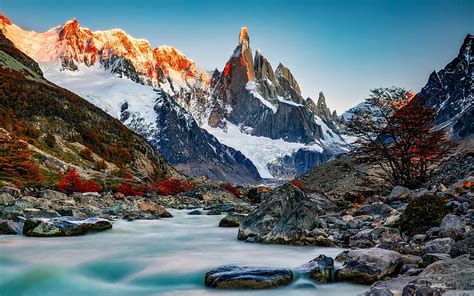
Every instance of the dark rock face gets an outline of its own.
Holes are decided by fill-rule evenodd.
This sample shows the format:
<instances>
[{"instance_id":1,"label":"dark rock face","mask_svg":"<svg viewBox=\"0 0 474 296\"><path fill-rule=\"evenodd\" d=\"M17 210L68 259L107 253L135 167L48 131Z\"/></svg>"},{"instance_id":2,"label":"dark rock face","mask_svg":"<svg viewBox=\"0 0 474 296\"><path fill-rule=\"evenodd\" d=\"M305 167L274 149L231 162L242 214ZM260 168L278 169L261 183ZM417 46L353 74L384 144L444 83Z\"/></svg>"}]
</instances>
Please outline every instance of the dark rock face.
<instances>
[{"instance_id":1,"label":"dark rock face","mask_svg":"<svg viewBox=\"0 0 474 296\"><path fill-rule=\"evenodd\" d=\"M325 149L321 152L310 149L304 148L300 148L294 153L290 155L286 155L267 165L269 170L273 176L279 178L288 179L299 176L309 171L316 166L320 165L324 163L333 157L338 150L331 150Z\"/></svg>"},{"instance_id":2,"label":"dark rock face","mask_svg":"<svg viewBox=\"0 0 474 296\"><path fill-rule=\"evenodd\" d=\"M371 284L381 279L386 276L396 273L401 263L401 255L398 253L393 251L376 248L369 249L357 249L348 251L345 257L344 264L340 269L336 271L336 279L343 281L347 281L364 284Z\"/></svg>"},{"instance_id":3,"label":"dark rock face","mask_svg":"<svg viewBox=\"0 0 474 296\"><path fill-rule=\"evenodd\" d=\"M212 270L206 273L205 278L205 285L212 288L227 289L264 289L282 286L290 284L293 278L293 274L291 270L287 269L258 268L252 267L224 266Z\"/></svg>"},{"instance_id":4,"label":"dark rock face","mask_svg":"<svg viewBox=\"0 0 474 296\"><path fill-rule=\"evenodd\" d=\"M253 182L260 179L259 173L253 163L240 152L222 144L213 136L199 126L190 114L176 103L169 95L162 91L157 91L155 110L157 117L156 126L151 128L142 124L142 119L133 117L133 114L128 114L126 105L123 109L121 120L127 124L129 128L149 139L150 144L156 149L173 165L179 170L189 175L205 175L211 178L238 183Z\"/></svg>"},{"instance_id":5,"label":"dark rock face","mask_svg":"<svg viewBox=\"0 0 474 296\"><path fill-rule=\"evenodd\" d=\"M403 289L403 295L450 295L449 291L457 290L458 291L470 291L474 290L474 283L472 279L474 278L474 262L467 254L453 259L443 260L435 262L427 267L412 281Z\"/></svg>"},{"instance_id":6,"label":"dark rock face","mask_svg":"<svg viewBox=\"0 0 474 296\"><path fill-rule=\"evenodd\" d=\"M62 218L44 219L27 219L24 225L23 232L24 236L41 237L70 236L82 235L91 232L97 232L106 230L112 228L112 224L106 219L94 218L90 218L82 220L74 217L60 217Z\"/></svg>"},{"instance_id":7,"label":"dark rock face","mask_svg":"<svg viewBox=\"0 0 474 296\"><path fill-rule=\"evenodd\" d=\"M437 72L435 70L430 76L427 83L416 97L427 99L426 104L436 109L437 113L436 118L436 124L443 127L449 125L453 125L453 136L456 138L464 138L473 133L474 111L474 90L472 77L474 68L474 36L468 33L460 49L458 56L443 69Z\"/></svg>"},{"instance_id":8,"label":"dark rock face","mask_svg":"<svg viewBox=\"0 0 474 296\"><path fill-rule=\"evenodd\" d=\"M310 232L318 225L317 220L319 216L325 212L318 204L318 201L313 197L307 195L297 188L290 184L285 184L268 193L264 201L241 222L238 234L238 239L243 240L251 240L264 243L303 244L317 244L330 245L323 233L318 233L315 240L308 240L307 237L312 236Z\"/></svg>"}]
</instances>

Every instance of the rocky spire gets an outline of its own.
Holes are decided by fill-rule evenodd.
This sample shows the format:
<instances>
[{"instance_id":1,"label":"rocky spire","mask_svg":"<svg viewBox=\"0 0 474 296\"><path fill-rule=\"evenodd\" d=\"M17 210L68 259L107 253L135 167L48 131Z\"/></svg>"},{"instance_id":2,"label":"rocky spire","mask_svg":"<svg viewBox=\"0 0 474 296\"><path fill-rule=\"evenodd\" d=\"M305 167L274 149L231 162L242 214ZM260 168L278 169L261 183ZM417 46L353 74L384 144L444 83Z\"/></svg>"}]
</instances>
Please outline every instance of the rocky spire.
<instances>
[{"instance_id":1,"label":"rocky spire","mask_svg":"<svg viewBox=\"0 0 474 296\"><path fill-rule=\"evenodd\" d=\"M331 112L329 108L327 106L325 97L323 92L320 92L319 95L317 104L317 108L320 110L321 114L323 114L328 117L332 116L331 115Z\"/></svg>"},{"instance_id":2,"label":"rocky spire","mask_svg":"<svg viewBox=\"0 0 474 296\"><path fill-rule=\"evenodd\" d=\"M254 60L254 68L255 78L258 80L262 80L267 79L273 82L276 80L275 74L269 61L264 57L259 49L257 49L256 52Z\"/></svg>"},{"instance_id":3,"label":"rocky spire","mask_svg":"<svg viewBox=\"0 0 474 296\"><path fill-rule=\"evenodd\" d=\"M241 56L240 57L242 62L246 68L247 70L248 80L254 80L255 78L253 61L252 56L252 51L250 45L250 40L248 34L247 28L246 27L242 27L242 28L239 35L239 44L241 51Z\"/></svg>"},{"instance_id":4,"label":"rocky spire","mask_svg":"<svg viewBox=\"0 0 474 296\"><path fill-rule=\"evenodd\" d=\"M276 73L275 73L277 78L282 86L282 87L289 86L294 89L297 93L299 95L301 95L301 91L299 86L296 80L293 76L290 70L287 68L281 63L277 66Z\"/></svg>"}]
</instances>

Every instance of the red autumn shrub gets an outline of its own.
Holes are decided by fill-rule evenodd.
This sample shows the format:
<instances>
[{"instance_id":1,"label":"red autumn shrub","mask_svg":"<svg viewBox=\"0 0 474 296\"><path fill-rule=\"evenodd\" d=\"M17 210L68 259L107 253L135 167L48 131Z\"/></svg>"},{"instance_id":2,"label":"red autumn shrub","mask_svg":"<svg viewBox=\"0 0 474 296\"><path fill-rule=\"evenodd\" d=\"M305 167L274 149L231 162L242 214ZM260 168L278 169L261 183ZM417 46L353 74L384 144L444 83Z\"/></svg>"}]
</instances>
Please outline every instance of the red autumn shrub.
<instances>
[{"instance_id":1,"label":"red autumn shrub","mask_svg":"<svg viewBox=\"0 0 474 296\"><path fill-rule=\"evenodd\" d=\"M292 184L296 187L300 189L302 189L303 185L299 180L295 179L293 179L292 181L291 179L291 184Z\"/></svg>"},{"instance_id":2,"label":"red autumn shrub","mask_svg":"<svg viewBox=\"0 0 474 296\"><path fill-rule=\"evenodd\" d=\"M30 160L31 156L27 143L15 136L6 134L0 134L0 173L3 173L35 181L40 181L42 178L39 172L39 166Z\"/></svg>"},{"instance_id":3,"label":"red autumn shrub","mask_svg":"<svg viewBox=\"0 0 474 296\"><path fill-rule=\"evenodd\" d=\"M197 187L196 186L196 185L187 181L175 178L169 177L168 177L164 179L153 183L152 186L152 190L156 193L162 195L175 195L179 193L191 190Z\"/></svg>"},{"instance_id":4,"label":"red autumn shrub","mask_svg":"<svg viewBox=\"0 0 474 296\"><path fill-rule=\"evenodd\" d=\"M75 168L70 168L68 171L58 183L58 189L61 191L70 193L75 192L98 192L102 190L100 186L92 180L83 180Z\"/></svg>"},{"instance_id":5,"label":"red autumn shrub","mask_svg":"<svg viewBox=\"0 0 474 296\"><path fill-rule=\"evenodd\" d=\"M123 183L117 188L117 192L119 192L127 196L133 196L140 195L144 194L143 189L144 188L140 186L136 188L131 184L129 183Z\"/></svg>"},{"instance_id":6,"label":"red autumn shrub","mask_svg":"<svg viewBox=\"0 0 474 296\"><path fill-rule=\"evenodd\" d=\"M101 186L97 184L97 183L92 180L86 180L82 182L82 187L80 192L98 192L102 190Z\"/></svg>"},{"instance_id":7,"label":"red autumn shrub","mask_svg":"<svg viewBox=\"0 0 474 296\"><path fill-rule=\"evenodd\" d=\"M233 194L236 198L240 198L241 197L241 193L238 189L238 188L230 184L227 183L222 185L222 188L228 191Z\"/></svg>"}]
</instances>

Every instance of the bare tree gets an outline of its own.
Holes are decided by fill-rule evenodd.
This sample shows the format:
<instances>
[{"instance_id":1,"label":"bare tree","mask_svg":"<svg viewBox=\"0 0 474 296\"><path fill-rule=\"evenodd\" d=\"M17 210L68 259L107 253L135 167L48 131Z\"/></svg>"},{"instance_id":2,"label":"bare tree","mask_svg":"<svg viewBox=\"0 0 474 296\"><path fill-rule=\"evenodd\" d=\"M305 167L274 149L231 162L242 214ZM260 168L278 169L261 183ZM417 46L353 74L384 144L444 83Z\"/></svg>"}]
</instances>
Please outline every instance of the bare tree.
<instances>
[{"instance_id":1,"label":"bare tree","mask_svg":"<svg viewBox=\"0 0 474 296\"><path fill-rule=\"evenodd\" d=\"M434 130L434 124L435 110L426 106L421 98L414 99L411 93L402 88L393 87L391 88L380 88L372 90L370 96L366 99L364 108L358 112L348 121L347 128L348 133L357 139L353 144L354 150L360 154L363 161L378 165L382 170L388 182L394 185L400 185L412 188L419 186L426 181L432 171L450 148L451 144L445 137L445 133L441 130Z\"/></svg>"}]
</instances>

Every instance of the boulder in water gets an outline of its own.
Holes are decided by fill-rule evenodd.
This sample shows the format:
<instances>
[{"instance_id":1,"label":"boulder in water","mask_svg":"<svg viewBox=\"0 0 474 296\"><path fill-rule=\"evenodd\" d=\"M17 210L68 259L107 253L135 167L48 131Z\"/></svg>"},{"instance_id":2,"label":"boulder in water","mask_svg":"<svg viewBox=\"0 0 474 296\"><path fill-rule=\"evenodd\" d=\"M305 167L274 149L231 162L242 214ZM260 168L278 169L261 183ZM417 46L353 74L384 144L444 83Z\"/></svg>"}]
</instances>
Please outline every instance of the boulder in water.
<instances>
[{"instance_id":1,"label":"boulder in water","mask_svg":"<svg viewBox=\"0 0 474 296\"><path fill-rule=\"evenodd\" d=\"M324 212L317 204L314 199L308 196L299 189L291 184L286 184L276 188L271 192L268 193L264 201L241 222L238 234L238 239L243 240L251 239L258 242L267 243L296 244L308 244L311 242L305 239L306 234L318 226L318 216Z\"/></svg>"},{"instance_id":2,"label":"boulder in water","mask_svg":"<svg viewBox=\"0 0 474 296\"><path fill-rule=\"evenodd\" d=\"M224 266L212 270L206 273L205 278L205 285L212 288L229 289L264 289L287 285L293 280L293 274L291 270L287 269L266 268L252 267L228 266Z\"/></svg>"},{"instance_id":3,"label":"boulder in water","mask_svg":"<svg viewBox=\"0 0 474 296\"><path fill-rule=\"evenodd\" d=\"M310 277L319 283L327 283L332 281L332 275L334 268L334 262L333 258L323 255L319 255L319 256L305 264L300 268L301 271L306 272L310 272Z\"/></svg>"},{"instance_id":4,"label":"boulder in water","mask_svg":"<svg viewBox=\"0 0 474 296\"><path fill-rule=\"evenodd\" d=\"M242 214L234 213L230 213L225 216L225 217L221 219L219 223L219 227L239 227L239 226L241 222L246 216Z\"/></svg>"},{"instance_id":5,"label":"boulder in water","mask_svg":"<svg viewBox=\"0 0 474 296\"><path fill-rule=\"evenodd\" d=\"M80 219L75 217L61 217L59 218L53 218L49 219L41 218L30 218L25 221L23 229L23 233L25 236L40 237L69 236L74 236L81 235L92 232L96 232L111 229L112 225L108 220L99 218Z\"/></svg>"}]
</instances>

